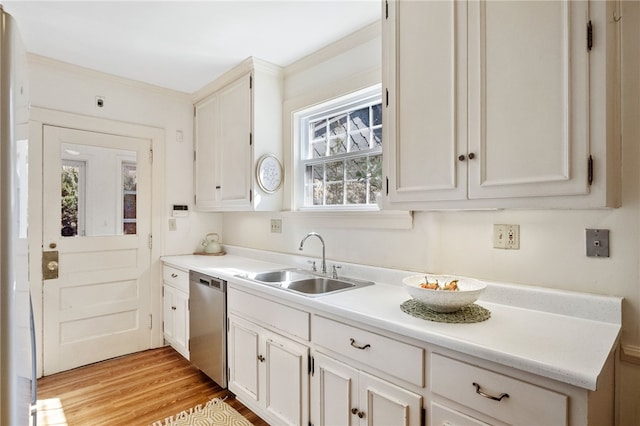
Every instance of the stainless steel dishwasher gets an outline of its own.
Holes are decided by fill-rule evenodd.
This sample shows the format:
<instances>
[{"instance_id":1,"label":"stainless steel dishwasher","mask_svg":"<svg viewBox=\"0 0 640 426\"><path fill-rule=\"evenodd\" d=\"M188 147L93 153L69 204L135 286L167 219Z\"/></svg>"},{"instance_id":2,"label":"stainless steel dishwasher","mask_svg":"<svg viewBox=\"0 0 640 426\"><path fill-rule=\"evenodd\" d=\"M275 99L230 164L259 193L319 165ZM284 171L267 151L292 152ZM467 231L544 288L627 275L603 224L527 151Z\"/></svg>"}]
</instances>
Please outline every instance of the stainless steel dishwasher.
<instances>
[{"instance_id":1,"label":"stainless steel dishwasher","mask_svg":"<svg viewBox=\"0 0 640 426\"><path fill-rule=\"evenodd\" d=\"M190 280L190 309L189 318L190 338L189 342L190 360L195 366L222 387L227 388L227 356L226 333L227 329L226 296L226 281L191 270L189 274Z\"/></svg>"}]
</instances>

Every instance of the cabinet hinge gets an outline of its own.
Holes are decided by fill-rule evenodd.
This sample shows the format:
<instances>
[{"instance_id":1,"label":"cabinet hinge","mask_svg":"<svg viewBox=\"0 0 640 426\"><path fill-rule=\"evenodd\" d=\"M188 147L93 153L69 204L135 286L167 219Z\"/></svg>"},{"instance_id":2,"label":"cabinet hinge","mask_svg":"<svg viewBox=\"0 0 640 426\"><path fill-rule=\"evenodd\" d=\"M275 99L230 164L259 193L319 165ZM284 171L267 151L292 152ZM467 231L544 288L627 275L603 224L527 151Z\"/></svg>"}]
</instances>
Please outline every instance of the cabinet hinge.
<instances>
[{"instance_id":1,"label":"cabinet hinge","mask_svg":"<svg viewBox=\"0 0 640 426\"><path fill-rule=\"evenodd\" d=\"M249 88L252 89L252 76L250 76L249 83Z\"/></svg>"},{"instance_id":2,"label":"cabinet hinge","mask_svg":"<svg viewBox=\"0 0 640 426\"><path fill-rule=\"evenodd\" d=\"M151 331L153 325L152 314L149 314L148 317L148 327Z\"/></svg>"},{"instance_id":3,"label":"cabinet hinge","mask_svg":"<svg viewBox=\"0 0 640 426\"><path fill-rule=\"evenodd\" d=\"M148 239L148 245L149 249L152 249L153 242L152 239L153 238L151 234L149 234Z\"/></svg>"},{"instance_id":4,"label":"cabinet hinge","mask_svg":"<svg viewBox=\"0 0 640 426\"><path fill-rule=\"evenodd\" d=\"M388 89L385 89L386 93L386 107L390 106L389 105L389 93Z\"/></svg>"},{"instance_id":5,"label":"cabinet hinge","mask_svg":"<svg viewBox=\"0 0 640 426\"><path fill-rule=\"evenodd\" d=\"M386 178L386 194L388 197L389 193L389 180L387 176Z\"/></svg>"},{"instance_id":6,"label":"cabinet hinge","mask_svg":"<svg viewBox=\"0 0 640 426\"><path fill-rule=\"evenodd\" d=\"M389 8L388 1L385 1L385 19L388 19L389 15Z\"/></svg>"},{"instance_id":7,"label":"cabinet hinge","mask_svg":"<svg viewBox=\"0 0 640 426\"><path fill-rule=\"evenodd\" d=\"M249 193L249 201L252 202L252 191L250 188Z\"/></svg>"},{"instance_id":8,"label":"cabinet hinge","mask_svg":"<svg viewBox=\"0 0 640 426\"><path fill-rule=\"evenodd\" d=\"M252 134L250 131L249 138L249 144L251 147L252 143Z\"/></svg>"},{"instance_id":9,"label":"cabinet hinge","mask_svg":"<svg viewBox=\"0 0 640 426\"><path fill-rule=\"evenodd\" d=\"M314 358L310 355L308 355L308 375L309 373L312 377L314 375L315 371Z\"/></svg>"},{"instance_id":10,"label":"cabinet hinge","mask_svg":"<svg viewBox=\"0 0 640 426\"><path fill-rule=\"evenodd\" d=\"M593 181L593 172L594 174L593 167L593 158L590 154L588 160L588 182L589 186L591 186Z\"/></svg>"},{"instance_id":11,"label":"cabinet hinge","mask_svg":"<svg viewBox=\"0 0 640 426\"><path fill-rule=\"evenodd\" d=\"M587 24L587 47L588 51L591 51L593 46L593 28L591 20L589 20Z\"/></svg>"}]
</instances>

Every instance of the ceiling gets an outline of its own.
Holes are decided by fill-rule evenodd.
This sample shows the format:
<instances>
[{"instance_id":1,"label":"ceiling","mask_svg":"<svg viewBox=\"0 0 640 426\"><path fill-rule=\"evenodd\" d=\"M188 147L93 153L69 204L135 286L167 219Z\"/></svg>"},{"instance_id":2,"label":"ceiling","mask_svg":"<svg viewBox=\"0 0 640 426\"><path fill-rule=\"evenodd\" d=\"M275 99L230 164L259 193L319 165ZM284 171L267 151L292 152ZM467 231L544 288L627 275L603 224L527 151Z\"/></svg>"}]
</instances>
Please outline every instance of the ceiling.
<instances>
[{"instance_id":1,"label":"ceiling","mask_svg":"<svg viewBox=\"0 0 640 426\"><path fill-rule=\"evenodd\" d=\"M28 1L2 1L4 9L15 18L28 52L115 75L187 93L193 93L248 57L253 56L281 66L286 66L323 47L379 19L381 7L379 0L242 0L174 1Z\"/></svg>"}]
</instances>

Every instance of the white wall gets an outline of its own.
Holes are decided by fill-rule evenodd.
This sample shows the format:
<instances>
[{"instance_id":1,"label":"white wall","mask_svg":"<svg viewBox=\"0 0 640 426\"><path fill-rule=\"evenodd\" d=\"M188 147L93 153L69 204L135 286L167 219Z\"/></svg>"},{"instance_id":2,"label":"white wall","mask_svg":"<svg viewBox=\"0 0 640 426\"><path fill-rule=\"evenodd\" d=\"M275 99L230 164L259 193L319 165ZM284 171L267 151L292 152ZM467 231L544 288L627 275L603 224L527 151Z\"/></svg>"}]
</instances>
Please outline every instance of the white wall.
<instances>
[{"instance_id":1,"label":"white wall","mask_svg":"<svg viewBox=\"0 0 640 426\"><path fill-rule=\"evenodd\" d=\"M190 253L196 250L201 239L209 232L221 232L221 215L213 213L193 213L193 113L190 95L148 85L77 67L37 56L29 56L29 70L31 105L56 110L161 128L165 130L165 177L166 188L163 194L165 209L161 217L153 219L163 221L164 235L154 241L162 241L164 255ZM168 222L173 204L189 204L190 213L188 218L177 218L177 231L168 231ZM95 107L96 95L105 98L105 106L100 108ZM177 131L182 132L182 142L177 140Z\"/></svg>"},{"instance_id":2,"label":"white wall","mask_svg":"<svg viewBox=\"0 0 640 426\"><path fill-rule=\"evenodd\" d=\"M302 237L309 231L321 232L327 244L327 259L435 273L446 273L473 276L484 279L611 295L624 296L622 344L640 347L640 281L639 260L640 178L638 173L640 125L640 63L640 2L622 2L623 56L623 194L622 207L617 209L580 211L562 210L527 211L517 210L438 212L419 212L414 215L413 228L409 230L373 229L341 226L330 219L309 218L297 213L224 214L225 241L231 244L260 249L299 254L297 248ZM370 83L379 82L379 70L372 72L372 64L380 60L379 50L371 52L371 43L380 43L379 35L367 28L369 40L355 37L333 47L335 53L333 58L326 49L316 56L287 68L285 83L285 153L291 140L290 112L330 96L350 85L351 90L364 81ZM636 399L640 392L640 365L620 361L618 370L619 402L619 425L640 424L640 409ZM611 237L610 258L586 258L584 233L586 228L609 228ZM520 224L521 250L514 251L492 249L492 225L496 223ZM320 244L310 240L305 246L304 254L319 257ZM282 218L282 234L269 233L270 218ZM345 44L351 47L349 54L345 54ZM353 78L359 74L363 77L359 80ZM285 157L285 167L291 161Z\"/></svg>"}]
</instances>

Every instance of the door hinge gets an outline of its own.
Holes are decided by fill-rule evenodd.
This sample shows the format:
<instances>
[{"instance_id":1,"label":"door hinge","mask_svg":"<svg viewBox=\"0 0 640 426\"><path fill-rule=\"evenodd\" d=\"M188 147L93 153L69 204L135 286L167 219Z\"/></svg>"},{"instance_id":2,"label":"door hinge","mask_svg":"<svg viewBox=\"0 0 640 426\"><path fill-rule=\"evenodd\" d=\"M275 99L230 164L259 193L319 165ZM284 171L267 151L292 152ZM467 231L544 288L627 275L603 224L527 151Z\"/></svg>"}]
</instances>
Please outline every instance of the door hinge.
<instances>
[{"instance_id":1,"label":"door hinge","mask_svg":"<svg viewBox=\"0 0 640 426\"><path fill-rule=\"evenodd\" d=\"M588 160L588 182L589 186L591 186L593 182L593 173L594 175L593 166L593 158L590 154Z\"/></svg>"},{"instance_id":2,"label":"door hinge","mask_svg":"<svg viewBox=\"0 0 640 426\"><path fill-rule=\"evenodd\" d=\"M591 51L593 46L593 28L591 20L589 20L587 24L587 47L588 51Z\"/></svg>"},{"instance_id":3,"label":"door hinge","mask_svg":"<svg viewBox=\"0 0 640 426\"><path fill-rule=\"evenodd\" d=\"M152 239L153 238L151 234L150 234L148 238L148 245L149 249L152 249L153 242Z\"/></svg>"},{"instance_id":4,"label":"door hinge","mask_svg":"<svg viewBox=\"0 0 640 426\"><path fill-rule=\"evenodd\" d=\"M148 317L148 327L151 331L153 325L152 314L149 314Z\"/></svg>"},{"instance_id":5,"label":"door hinge","mask_svg":"<svg viewBox=\"0 0 640 426\"><path fill-rule=\"evenodd\" d=\"M153 164L153 148L150 148L149 151L149 158L150 164Z\"/></svg>"},{"instance_id":6,"label":"door hinge","mask_svg":"<svg viewBox=\"0 0 640 426\"><path fill-rule=\"evenodd\" d=\"M386 93L386 107L390 106L389 105L389 93L388 89L385 89Z\"/></svg>"},{"instance_id":7,"label":"door hinge","mask_svg":"<svg viewBox=\"0 0 640 426\"><path fill-rule=\"evenodd\" d=\"M385 1L385 19L388 19L389 15L389 8L388 1Z\"/></svg>"}]
</instances>

